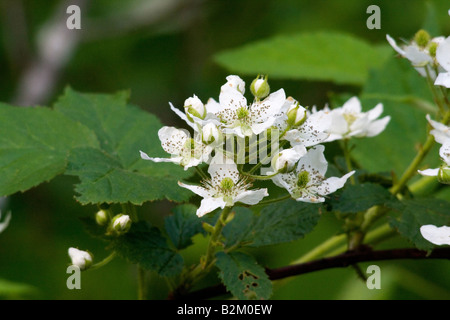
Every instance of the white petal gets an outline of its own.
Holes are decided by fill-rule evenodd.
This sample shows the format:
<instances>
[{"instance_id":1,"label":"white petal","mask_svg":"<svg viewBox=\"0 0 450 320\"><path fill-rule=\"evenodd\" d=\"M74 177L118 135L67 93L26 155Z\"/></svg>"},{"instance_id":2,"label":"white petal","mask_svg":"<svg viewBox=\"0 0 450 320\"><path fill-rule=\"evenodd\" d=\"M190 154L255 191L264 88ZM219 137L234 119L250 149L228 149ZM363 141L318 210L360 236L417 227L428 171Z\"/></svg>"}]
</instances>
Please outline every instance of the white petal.
<instances>
[{"instance_id":1,"label":"white petal","mask_svg":"<svg viewBox=\"0 0 450 320\"><path fill-rule=\"evenodd\" d=\"M321 185L317 187L317 190L319 194L324 196L328 194L332 193L341 188L345 185L347 179L355 173L355 171L351 171L340 178L336 177L332 177L325 180Z\"/></svg>"},{"instance_id":2,"label":"white petal","mask_svg":"<svg viewBox=\"0 0 450 320\"><path fill-rule=\"evenodd\" d=\"M323 145L318 145L308 150L307 154L300 159L297 166L296 171L298 173L305 170L311 173L314 169L315 175L319 175L324 176L327 170L328 164L323 154L325 149Z\"/></svg>"},{"instance_id":3,"label":"white petal","mask_svg":"<svg viewBox=\"0 0 450 320\"><path fill-rule=\"evenodd\" d=\"M404 50L402 49L397 45L395 40L387 34L386 36L387 40L392 47L401 55L404 56L405 54Z\"/></svg>"},{"instance_id":4,"label":"white petal","mask_svg":"<svg viewBox=\"0 0 450 320\"><path fill-rule=\"evenodd\" d=\"M361 103L360 103L359 99L355 96L346 101L342 107L344 113L348 113L355 114L361 113L362 109Z\"/></svg>"},{"instance_id":5,"label":"white petal","mask_svg":"<svg viewBox=\"0 0 450 320\"><path fill-rule=\"evenodd\" d=\"M450 227L446 226L443 226L439 227L429 224L431 225L424 225L420 227L420 231L423 237L427 240L434 244L439 245L446 245L444 244L450 245Z\"/></svg>"},{"instance_id":6,"label":"white petal","mask_svg":"<svg viewBox=\"0 0 450 320\"><path fill-rule=\"evenodd\" d=\"M382 114L383 110L383 104L381 103L379 103L372 109L367 112L369 121L372 121L379 117Z\"/></svg>"},{"instance_id":7,"label":"white petal","mask_svg":"<svg viewBox=\"0 0 450 320\"><path fill-rule=\"evenodd\" d=\"M250 205L254 205L258 203L265 197L269 195L267 190L268 189L264 188L262 189L252 190L248 190L240 193L233 201L234 203L239 202Z\"/></svg>"},{"instance_id":8,"label":"white petal","mask_svg":"<svg viewBox=\"0 0 450 320\"><path fill-rule=\"evenodd\" d=\"M198 217L201 217L208 213L209 213L220 207L221 208L223 209L226 205L222 198L206 198L201 201L200 206L197 211L196 213Z\"/></svg>"},{"instance_id":9,"label":"white petal","mask_svg":"<svg viewBox=\"0 0 450 320\"><path fill-rule=\"evenodd\" d=\"M178 129L177 128L165 126L158 131L158 135L161 142L162 147L167 153L175 155L179 155L181 152L189 136L189 134L187 131Z\"/></svg>"},{"instance_id":10,"label":"white petal","mask_svg":"<svg viewBox=\"0 0 450 320\"><path fill-rule=\"evenodd\" d=\"M207 115L209 113L215 114L221 111L222 109L221 105L215 100L212 98L210 98L207 102L205 106L207 111Z\"/></svg>"},{"instance_id":11,"label":"white petal","mask_svg":"<svg viewBox=\"0 0 450 320\"><path fill-rule=\"evenodd\" d=\"M160 158L150 157L145 153L141 151L140 150L140 155L142 159L146 160L150 160L154 162L170 162L174 163L179 164L182 159L182 157L176 156L169 158Z\"/></svg>"},{"instance_id":12,"label":"white petal","mask_svg":"<svg viewBox=\"0 0 450 320\"><path fill-rule=\"evenodd\" d=\"M439 151L439 154L442 159L447 165L448 166L450 166L450 141L447 143L442 145Z\"/></svg>"},{"instance_id":13,"label":"white petal","mask_svg":"<svg viewBox=\"0 0 450 320\"><path fill-rule=\"evenodd\" d=\"M430 169L422 170L418 170L419 173L424 176L437 176L439 171L439 168L435 168L437 169Z\"/></svg>"},{"instance_id":14,"label":"white petal","mask_svg":"<svg viewBox=\"0 0 450 320\"><path fill-rule=\"evenodd\" d=\"M442 67L446 70L450 72L450 37L447 38L447 39L438 45L436 52L436 59L440 65Z\"/></svg>"},{"instance_id":15,"label":"white petal","mask_svg":"<svg viewBox=\"0 0 450 320\"><path fill-rule=\"evenodd\" d=\"M428 121L433 128L434 129L429 132L435 137L435 141L441 144L449 144L450 142L450 127L447 126L439 122L432 120L428 114L426 117Z\"/></svg>"},{"instance_id":16,"label":"white petal","mask_svg":"<svg viewBox=\"0 0 450 320\"><path fill-rule=\"evenodd\" d=\"M219 102L222 108L222 112L224 110L228 110L228 112L234 112L240 108L242 107L247 108L247 101L246 99L241 92L238 91L231 87L224 85L221 90L219 97Z\"/></svg>"},{"instance_id":17,"label":"white petal","mask_svg":"<svg viewBox=\"0 0 450 320\"><path fill-rule=\"evenodd\" d=\"M251 118L254 123L260 123L265 122L279 114L282 107L283 107L286 100L286 96L283 89L279 89L279 90L275 92L270 94L267 98L260 102L252 104L249 109Z\"/></svg>"},{"instance_id":18,"label":"white petal","mask_svg":"<svg viewBox=\"0 0 450 320\"><path fill-rule=\"evenodd\" d=\"M0 233L2 233L8 226L10 222L11 218L11 212L8 212L5 217L3 222L0 223ZM1 218L1 210L0 212L0 220Z\"/></svg>"},{"instance_id":19,"label":"white petal","mask_svg":"<svg viewBox=\"0 0 450 320\"><path fill-rule=\"evenodd\" d=\"M211 196L207 189L204 188L200 186L191 185L185 184L179 181L178 184L180 186L187 189L204 198L210 197Z\"/></svg>"},{"instance_id":20,"label":"white petal","mask_svg":"<svg viewBox=\"0 0 450 320\"><path fill-rule=\"evenodd\" d=\"M436 85L438 85L443 86L447 88L450 88L450 72L445 72L447 73L439 73L439 74L436 79L434 83Z\"/></svg>"},{"instance_id":21,"label":"white petal","mask_svg":"<svg viewBox=\"0 0 450 320\"><path fill-rule=\"evenodd\" d=\"M405 58L406 58L411 61L412 65L415 66L423 67L427 64L433 62L433 60L428 53L425 52L415 45L410 45L405 48Z\"/></svg>"},{"instance_id":22,"label":"white petal","mask_svg":"<svg viewBox=\"0 0 450 320\"><path fill-rule=\"evenodd\" d=\"M170 107L173 112L174 112L183 120L192 128L195 130L196 130L195 127L196 127L194 123L187 118L186 114L175 107L173 105L170 101L169 103Z\"/></svg>"},{"instance_id":23,"label":"white petal","mask_svg":"<svg viewBox=\"0 0 450 320\"><path fill-rule=\"evenodd\" d=\"M211 177L213 185L218 185L223 179L227 177L232 179L235 184L239 181L239 172L236 165L233 160L227 157L223 153L217 152L211 161L209 166L208 171Z\"/></svg>"},{"instance_id":24,"label":"white petal","mask_svg":"<svg viewBox=\"0 0 450 320\"><path fill-rule=\"evenodd\" d=\"M390 120L390 116L387 116L383 118L372 122L369 125L368 124L366 137L372 137L377 135L381 133L386 127Z\"/></svg>"}]
</instances>

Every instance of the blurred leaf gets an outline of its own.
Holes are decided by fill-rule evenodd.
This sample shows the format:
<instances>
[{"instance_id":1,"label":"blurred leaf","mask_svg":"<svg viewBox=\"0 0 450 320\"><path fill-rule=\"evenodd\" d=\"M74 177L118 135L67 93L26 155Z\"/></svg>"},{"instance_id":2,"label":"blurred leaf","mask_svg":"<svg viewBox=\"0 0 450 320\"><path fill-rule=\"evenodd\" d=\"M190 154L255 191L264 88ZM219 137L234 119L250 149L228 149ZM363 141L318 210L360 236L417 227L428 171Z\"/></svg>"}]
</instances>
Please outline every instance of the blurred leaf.
<instances>
[{"instance_id":1,"label":"blurred leaf","mask_svg":"<svg viewBox=\"0 0 450 320\"><path fill-rule=\"evenodd\" d=\"M377 103L383 103L384 111L382 117L388 115L392 118L384 131L376 137L357 139L352 140L355 146L352 154L362 167L370 172L394 171L397 175L401 174L417 153L416 145L425 141L427 134L427 122L425 118L426 112L406 102L421 101L432 101L426 82L405 59L390 59L383 68L372 72L361 96L362 105L365 110L372 109ZM406 96L411 97L407 100L401 100ZM392 97L399 97L398 100Z\"/></svg>"},{"instance_id":2,"label":"blurred leaf","mask_svg":"<svg viewBox=\"0 0 450 320\"><path fill-rule=\"evenodd\" d=\"M303 79L325 81L331 81L341 84L362 85L366 81L369 69L381 66L389 55L390 50L385 46L380 47L371 45L362 40L350 35L336 32L318 32L314 33L306 33L278 36L265 40L248 44L242 47L218 53L214 60L231 72L248 75L266 74L275 79Z\"/></svg>"},{"instance_id":3,"label":"blurred leaf","mask_svg":"<svg viewBox=\"0 0 450 320\"><path fill-rule=\"evenodd\" d=\"M429 198L424 199L416 199L393 202L388 204L391 208L399 213L399 217L391 217L390 221L390 225L395 228L398 229L399 233L411 241L418 249L425 250L430 250L435 246L431 243L423 238L419 230L421 226L429 224L439 226L446 225L450 225L450 202L444 200Z\"/></svg>"},{"instance_id":4,"label":"blurred leaf","mask_svg":"<svg viewBox=\"0 0 450 320\"><path fill-rule=\"evenodd\" d=\"M388 190L377 184L365 183L366 184L349 185L345 188L337 200L334 200L331 204L334 211L338 211L342 213L355 213L366 210L376 205L381 205L389 201L393 201L394 199L392 195Z\"/></svg>"},{"instance_id":5,"label":"blurred leaf","mask_svg":"<svg viewBox=\"0 0 450 320\"><path fill-rule=\"evenodd\" d=\"M174 214L165 218L165 228L169 237L174 245L178 249L182 249L187 247L192 244L191 238L195 235L203 231L201 220L197 217L196 212L197 208L193 205L189 204L177 206L172 210Z\"/></svg>"},{"instance_id":6,"label":"blurred leaf","mask_svg":"<svg viewBox=\"0 0 450 320\"><path fill-rule=\"evenodd\" d=\"M233 252L228 254L223 252L218 252L216 255L217 259L216 264L220 271L219 276L226 287L233 295L242 300L251 299L265 300L269 299L272 294L272 285L263 267L257 264L256 260L252 257L246 254L239 252Z\"/></svg>"},{"instance_id":7,"label":"blurred leaf","mask_svg":"<svg viewBox=\"0 0 450 320\"><path fill-rule=\"evenodd\" d=\"M95 132L100 142L100 148L80 148L72 150L66 174L80 177L80 182L75 189L80 195L76 198L83 204L94 203L123 203L130 202L139 206L146 201L165 199L177 201L187 200L192 194L176 185L179 179L189 177L190 173L172 164L147 162L140 158L139 150L143 150L153 156L169 157L161 148L157 133L162 125L156 117L149 113L127 104L128 94L121 92L114 95L94 94L81 94L68 88L55 105L55 109L68 117L85 125Z\"/></svg>"},{"instance_id":8,"label":"blurred leaf","mask_svg":"<svg viewBox=\"0 0 450 320\"><path fill-rule=\"evenodd\" d=\"M66 167L68 155L71 149L84 146L94 147L98 146L98 142L94 134L83 126L47 108L38 107L34 108L19 108L0 103L0 118L2 122L0 129L0 196L10 195L19 191L23 192L42 183L50 180L56 176L63 173Z\"/></svg>"},{"instance_id":9,"label":"blurred leaf","mask_svg":"<svg viewBox=\"0 0 450 320\"><path fill-rule=\"evenodd\" d=\"M235 208L235 216L233 220L225 226L223 231L226 247L230 247L239 244L239 245L255 247L277 244L292 241L300 238L312 231L318 222L322 206L319 204L310 204L288 200L279 203L275 203L263 208L259 214L256 214L249 209L240 207Z\"/></svg>"},{"instance_id":10,"label":"blurred leaf","mask_svg":"<svg viewBox=\"0 0 450 320\"><path fill-rule=\"evenodd\" d=\"M158 228L154 227L150 227L144 222L132 223L132 226L126 234L111 240L111 248L121 256L133 263L136 263L145 269L156 271L160 276L173 276L180 273L184 264L183 259L179 254L169 248L165 238L161 234Z\"/></svg>"},{"instance_id":11,"label":"blurred leaf","mask_svg":"<svg viewBox=\"0 0 450 320\"><path fill-rule=\"evenodd\" d=\"M432 1L427 1L425 2L426 8L426 13L425 20L423 24L422 28L426 31L433 37L441 35L441 29L439 23L439 21L436 10L435 5Z\"/></svg>"},{"instance_id":12,"label":"blurred leaf","mask_svg":"<svg viewBox=\"0 0 450 320\"><path fill-rule=\"evenodd\" d=\"M3 279L0 278L0 298L5 299L24 299L37 296L39 292L38 289L30 285L22 283L14 282Z\"/></svg>"}]
</instances>

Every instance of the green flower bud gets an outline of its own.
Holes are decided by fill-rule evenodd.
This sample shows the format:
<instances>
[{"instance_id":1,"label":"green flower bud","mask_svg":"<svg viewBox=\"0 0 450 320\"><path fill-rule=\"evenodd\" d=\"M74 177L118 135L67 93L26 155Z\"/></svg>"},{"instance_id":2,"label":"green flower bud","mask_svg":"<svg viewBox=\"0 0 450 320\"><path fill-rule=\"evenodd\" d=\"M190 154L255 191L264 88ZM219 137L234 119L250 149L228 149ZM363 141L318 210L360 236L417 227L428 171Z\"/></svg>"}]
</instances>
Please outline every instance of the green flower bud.
<instances>
[{"instance_id":1,"label":"green flower bud","mask_svg":"<svg viewBox=\"0 0 450 320\"><path fill-rule=\"evenodd\" d=\"M68 250L68 254L71 259L71 264L77 266L81 271L88 269L92 264L93 259L93 255L88 251L79 250L79 249L72 247L71 246Z\"/></svg>"},{"instance_id":2,"label":"green flower bud","mask_svg":"<svg viewBox=\"0 0 450 320\"><path fill-rule=\"evenodd\" d=\"M423 48L427 46L430 40L430 35L424 30L420 30L415 34L414 39L414 40L418 46Z\"/></svg>"},{"instance_id":3,"label":"green flower bud","mask_svg":"<svg viewBox=\"0 0 450 320\"><path fill-rule=\"evenodd\" d=\"M112 230L118 234L119 235L128 232L131 226L131 220L129 216L123 214L119 214L114 217L111 222Z\"/></svg>"},{"instance_id":4,"label":"green flower bud","mask_svg":"<svg viewBox=\"0 0 450 320\"><path fill-rule=\"evenodd\" d=\"M193 122L192 116L194 116L198 118L203 119L206 117L206 108L200 99L195 95L194 96L189 98L185 100L184 106L186 115L188 119L188 120Z\"/></svg>"},{"instance_id":5,"label":"green flower bud","mask_svg":"<svg viewBox=\"0 0 450 320\"><path fill-rule=\"evenodd\" d=\"M300 126L305 122L307 117L306 110L304 107L300 106L299 102L296 104L292 105L287 112L287 117L288 117L287 121L288 125L295 127Z\"/></svg>"},{"instance_id":6,"label":"green flower bud","mask_svg":"<svg viewBox=\"0 0 450 320\"><path fill-rule=\"evenodd\" d=\"M95 216L95 219L98 225L103 226L107 224L109 219L108 216L107 212L103 210L101 210L97 212Z\"/></svg>"},{"instance_id":7,"label":"green flower bud","mask_svg":"<svg viewBox=\"0 0 450 320\"><path fill-rule=\"evenodd\" d=\"M437 177L440 183L450 185L450 167L445 167L443 166L439 169Z\"/></svg>"},{"instance_id":8,"label":"green flower bud","mask_svg":"<svg viewBox=\"0 0 450 320\"><path fill-rule=\"evenodd\" d=\"M268 83L268 76L263 77L258 75L258 77L252 81L251 86L250 84L250 89L253 95L258 99L262 99L269 95L270 91L270 87Z\"/></svg>"},{"instance_id":9,"label":"green flower bud","mask_svg":"<svg viewBox=\"0 0 450 320\"><path fill-rule=\"evenodd\" d=\"M210 143L216 142L220 140L222 135L220 131L215 124L211 123L207 123L202 129L202 141L206 144L212 144Z\"/></svg>"},{"instance_id":10,"label":"green flower bud","mask_svg":"<svg viewBox=\"0 0 450 320\"><path fill-rule=\"evenodd\" d=\"M429 53L431 57L435 58L436 56L436 52L438 45L439 44L435 42L431 42L428 48Z\"/></svg>"}]
</instances>

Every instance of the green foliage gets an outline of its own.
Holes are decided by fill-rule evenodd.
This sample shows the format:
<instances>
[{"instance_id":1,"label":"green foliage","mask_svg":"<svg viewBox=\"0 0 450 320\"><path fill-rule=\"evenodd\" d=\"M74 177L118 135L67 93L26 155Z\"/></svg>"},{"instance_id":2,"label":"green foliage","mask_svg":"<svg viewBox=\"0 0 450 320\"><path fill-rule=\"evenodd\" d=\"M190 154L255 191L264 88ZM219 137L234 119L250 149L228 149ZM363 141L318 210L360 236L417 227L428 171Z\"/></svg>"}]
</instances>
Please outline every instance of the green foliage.
<instances>
[{"instance_id":1,"label":"green foliage","mask_svg":"<svg viewBox=\"0 0 450 320\"><path fill-rule=\"evenodd\" d=\"M94 134L84 126L46 108L41 107L33 108L19 108L0 103L0 118L2 122L0 126L0 196L4 196L25 191L44 182L52 179L65 171L70 150L77 147L95 147L99 145Z\"/></svg>"},{"instance_id":2,"label":"green foliage","mask_svg":"<svg viewBox=\"0 0 450 320\"><path fill-rule=\"evenodd\" d=\"M182 249L187 247L192 244L191 238L195 235L199 233L203 232L201 221L196 215L197 208L193 205L189 204L177 206L172 210L174 214L165 218L165 229L170 239L174 245L178 249Z\"/></svg>"},{"instance_id":3,"label":"green foliage","mask_svg":"<svg viewBox=\"0 0 450 320\"><path fill-rule=\"evenodd\" d=\"M389 204L398 214L391 217L390 222L391 226L397 229L400 234L412 242L418 249L425 250L431 250L434 246L433 244L423 238L419 230L421 226L429 224L439 226L446 225L450 225L450 203L444 200L427 198L428 199L416 199L406 200L399 202L394 202Z\"/></svg>"},{"instance_id":4,"label":"green foliage","mask_svg":"<svg viewBox=\"0 0 450 320\"><path fill-rule=\"evenodd\" d=\"M416 145L425 141L427 135L426 131L427 125L425 118L426 112L433 111L431 103L432 99L428 91L426 81L413 69L408 61L390 59L384 67L372 72L363 90L361 97L363 108L367 110L373 108L377 103L382 103L384 108L383 115L389 115L391 119L386 128L381 134L375 137L363 139L353 139L355 147L352 154L362 167L370 172L393 171L399 176L417 153Z\"/></svg>"},{"instance_id":5,"label":"green foliage","mask_svg":"<svg viewBox=\"0 0 450 320\"><path fill-rule=\"evenodd\" d=\"M366 210L372 207L372 206L381 205L389 201L393 201L393 196L388 190L377 184L369 183L363 183L365 184L350 185L346 187L338 198L338 199L331 203L333 211L338 211L341 213L355 213Z\"/></svg>"},{"instance_id":6,"label":"green foliage","mask_svg":"<svg viewBox=\"0 0 450 320\"><path fill-rule=\"evenodd\" d=\"M215 60L230 71L241 74L252 75L260 73L266 74L275 79L302 79L328 81L332 81L338 84L362 85L366 81L369 69L381 66L390 54L390 49L385 46L379 47L368 44L363 40L350 35L336 32L317 32L313 33L304 33L292 35L278 36L265 40L248 44L238 48L221 52L215 56Z\"/></svg>"},{"instance_id":7,"label":"green foliage","mask_svg":"<svg viewBox=\"0 0 450 320\"><path fill-rule=\"evenodd\" d=\"M216 264L220 271L219 276L229 291L239 299L269 299L272 294L272 285L263 267L257 264L256 260L252 257L246 254L239 252L228 253L220 252L216 254L217 261Z\"/></svg>"},{"instance_id":8,"label":"green foliage","mask_svg":"<svg viewBox=\"0 0 450 320\"><path fill-rule=\"evenodd\" d=\"M275 203L263 208L259 214L254 213L252 210L239 207L235 209L235 218L224 228L223 233L226 239L225 243L226 247L237 246L246 246L257 247L282 243L292 241L300 238L312 231L318 222L320 217L321 205L298 202L292 200L288 200L279 203Z\"/></svg>"}]
</instances>

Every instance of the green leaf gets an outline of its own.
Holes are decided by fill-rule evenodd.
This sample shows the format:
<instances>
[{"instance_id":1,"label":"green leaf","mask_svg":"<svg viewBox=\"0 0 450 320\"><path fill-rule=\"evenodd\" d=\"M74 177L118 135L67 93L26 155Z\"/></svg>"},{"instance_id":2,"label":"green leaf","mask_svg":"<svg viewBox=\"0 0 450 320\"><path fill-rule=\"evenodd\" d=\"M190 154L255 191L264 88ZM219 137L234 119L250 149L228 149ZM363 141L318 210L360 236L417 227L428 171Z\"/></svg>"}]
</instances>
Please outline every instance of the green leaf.
<instances>
[{"instance_id":1,"label":"green leaf","mask_svg":"<svg viewBox=\"0 0 450 320\"><path fill-rule=\"evenodd\" d=\"M63 173L67 164L67 160L70 150L77 147L98 147L98 142L94 134L85 127L50 109L41 107L31 108L19 108L0 103L0 118L2 122L0 129L0 196L6 196L20 191L23 192L42 183L50 180L56 176Z\"/></svg>"},{"instance_id":2,"label":"green leaf","mask_svg":"<svg viewBox=\"0 0 450 320\"><path fill-rule=\"evenodd\" d=\"M423 238L420 232L420 227L424 225L430 224L438 226L450 225L450 202L439 199L425 198L427 199L418 199L406 200L399 202L389 203L390 207L399 213L399 215L390 217L390 225L398 230L399 233L408 239L419 249L424 250L430 250L435 246Z\"/></svg>"},{"instance_id":3,"label":"green leaf","mask_svg":"<svg viewBox=\"0 0 450 320\"><path fill-rule=\"evenodd\" d=\"M178 249L182 249L187 247L192 244L191 238L195 235L199 233L203 232L202 223L200 218L196 214L197 208L193 205L187 204L178 206L173 209L173 215L169 216L165 218L165 228L169 237L174 245Z\"/></svg>"},{"instance_id":4,"label":"green leaf","mask_svg":"<svg viewBox=\"0 0 450 320\"><path fill-rule=\"evenodd\" d=\"M256 247L277 244L292 241L300 238L312 231L319 220L320 216L321 205L298 202L292 200L288 200L279 203L275 203L263 208L259 214L254 213L249 209L239 207L235 209L235 215L233 220L224 227L223 233L226 239L225 243L226 247L238 245Z\"/></svg>"},{"instance_id":5,"label":"green leaf","mask_svg":"<svg viewBox=\"0 0 450 320\"><path fill-rule=\"evenodd\" d=\"M130 202L136 205L140 205L144 202L165 199L182 202L186 200L192 195L189 191L179 187L176 181L190 176L191 172L186 172L182 168L170 163L155 163L140 159L139 149L155 157L170 157L161 148L157 133L162 126L160 122L155 116L136 107L127 104L128 95L122 92L114 95L92 94L81 94L68 88L55 105L55 110L78 122L82 123L95 132L100 142L100 148L80 148L72 150L66 174L80 177L80 182L75 189L78 194L77 200L83 204L94 203L123 203Z\"/></svg>"},{"instance_id":6,"label":"green leaf","mask_svg":"<svg viewBox=\"0 0 450 320\"><path fill-rule=\"evenodd\" d=\"M245 75L268 74L271 79L301 79L327 81L333 81L339 84L361 85L366 81L369 69L382 65L389 55L389 49L385 46L379 47L371 45L362 40L350 35L336 32L315 32L278 36L268 39L248 44L242 47L222 52L215 56L215 61L231 72Z\"/></svg>"},{"instance_id":7,"label":"green leaf","mask_svg":"<svg viewBox=\"0 0 450 320\"><path fill-rule=\"evenodd\" d=\"M384 108L383 116L389 115L391 119L384 131L376 137L357 139L353 139L351 143L355 145L352 154L362 167L370 172L392 171L400 176L417 153L417 144L425 142L427 134L427 122L425 116L428 111L424 111L422 106L427 104L427 108L433 108L431 102L432 100L425 79L420 76L406 59L390 59L384 67L372 73L361 95L361 102L365 110L372 109L377 103L382 103ZM437 159L437 152L431 150L431 158Z\"/></svg>"},{"instance_id":8,"label":"green leaf","mask_svg":"<svg viewBox=\"0 0 450 320\"><path fill-rule=\"evenodd\" d=\"M173 276L179 274L184 266L183 258L177 253L170 249L164 237L161 234L158 228L154 227L150 227L144 222L133 223L129 231L125 234L117 238L111 239L111 248L117 252L121 256L133 263L138 264L145 269L156 271L160 276Z\"/></svg>"},{"instance_id":9,"label":"green leaf","mask_svg":"<svg viewBox=\"0 0 450 320\"><path fill-rule=\"evenodd\" d=\"M223 252L218 252L216 255L217 259L216 264L220 271L219 276L226 287L234 296L241 300L252 299L269 299L272 294L272 285L263 267L257 264L256 260L252 257L246 254L239 252L233 252L228 254Z\"/></svg>"},{"instance_id":10,"label":"green leaf","mask_svg":"<svg viewBox=\"0 0 450 320\"><path fill-rule=\"evenodd\" d=\"M393 201L393 196L388 190L377 184L365 183L366 184L349 185L345 188L337 200L332 201L331 204L334 211L338 211L342 213L355 213L364 211L376 205L381 205L389 201Z\"/></svg>"}]
</instances>

